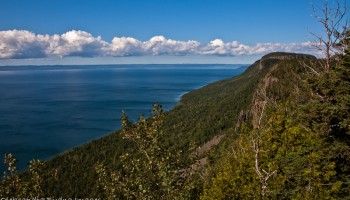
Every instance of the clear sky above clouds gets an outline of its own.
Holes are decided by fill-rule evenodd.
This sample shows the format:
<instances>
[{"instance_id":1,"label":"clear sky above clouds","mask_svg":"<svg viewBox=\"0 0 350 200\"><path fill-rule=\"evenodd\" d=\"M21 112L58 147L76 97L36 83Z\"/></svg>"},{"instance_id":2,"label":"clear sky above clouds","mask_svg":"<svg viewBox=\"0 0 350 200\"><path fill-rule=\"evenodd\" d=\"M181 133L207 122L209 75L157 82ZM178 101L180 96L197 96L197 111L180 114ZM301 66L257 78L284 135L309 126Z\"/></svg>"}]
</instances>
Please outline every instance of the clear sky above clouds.
<instances>
[{"instance_id":1,"label":"clear sky above clouds","mask_svg":"<svg viewBox=\"0 0 350 200\"><path fill-rule=\"evenodd\" d=\"M122 1L98 0L21 0L0 0L0 65L33 63L39 64L134 63L250 63L262 55L274 51L290 51L312 53L308 42L311 38L309 34L310 29L315 32L319 31L319 27L315 19L311 16L312 10L311 1L307 0L126 0Z\"/></svg>"}]
</instances>

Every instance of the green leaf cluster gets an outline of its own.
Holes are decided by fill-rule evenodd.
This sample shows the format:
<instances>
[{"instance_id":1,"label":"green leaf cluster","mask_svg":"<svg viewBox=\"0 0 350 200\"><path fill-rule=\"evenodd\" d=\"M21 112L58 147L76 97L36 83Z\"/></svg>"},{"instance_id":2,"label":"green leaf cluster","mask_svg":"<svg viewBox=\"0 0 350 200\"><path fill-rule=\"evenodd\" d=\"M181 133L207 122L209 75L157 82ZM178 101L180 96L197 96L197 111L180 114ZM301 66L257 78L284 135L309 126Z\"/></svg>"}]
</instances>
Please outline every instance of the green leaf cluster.
<instances>
[{"instance_id":1,"label":"green leaf cluster","mask_svg":"<svg viewBox=\"0 0 350 200\"><path fill-rule=\"evenodd\" d=\"M130 141L136 147L132 154L128 152L120 156L119 159L122 164L122 169L118 171L112 171L106 170L103 164L98 164L96 170L99 176L99 184L105 192L105 196L110 199L122 198L131 199L164 199L175 198L179 193L183 180L181 176L181 171L179 159L179 152L171 152L168 148L163 145L164 135L162 129L164 118L164 112L160 104L155 104L152 109L151 118L145 119L142 115L136 124L131 123L124 112L121 118L122 120L122 126L121 137L126 140Z\"/></svg>"},{"instance_id":2,"label":"green leaf cluster","mask_svg":"<svg viewBox=\"0 0 350 200\"><path fill-rule=\"evenodd\" d=\"M17 160L12 154L5 154L4 158L4 162L7 166L7 171L4 171L3 177L0 183L0 197L4 197L27 198L38 198L45 197L42 190L43 182L41 175L44 163L38 160L34 159L30 161L29 166L29 170L25 178L20 177L15 164L16 164Z\"/></svg>"}]
</instances>

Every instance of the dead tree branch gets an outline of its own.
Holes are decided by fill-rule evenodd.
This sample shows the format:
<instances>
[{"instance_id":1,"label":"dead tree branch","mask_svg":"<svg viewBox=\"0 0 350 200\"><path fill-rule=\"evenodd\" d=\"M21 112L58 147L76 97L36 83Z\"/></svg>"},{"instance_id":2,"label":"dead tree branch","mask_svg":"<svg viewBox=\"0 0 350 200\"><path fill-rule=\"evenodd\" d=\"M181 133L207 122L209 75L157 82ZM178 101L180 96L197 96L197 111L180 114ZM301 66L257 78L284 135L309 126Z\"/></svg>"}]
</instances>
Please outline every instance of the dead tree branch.
<instances>
[{"instance_id":1,"label":"dead tree branch","mask_svg":"<svg viewBox=\"0 0 350 200\"><path fill-rule=\"evenodd\" d=\"M317 6L313 5L313 15L316 19L322 26L324 33L322 34L318 34L311 32L310 34L315 38L313 42L313 46L324 55L325 60L322 66L325 71L329 71L331 68L332 56L336 54L343 54L344 50L339 43L345 38L349 23L347 17L350 7L345 0L341 2L338 0L321 0L322 7Z\"/></svg>"}]
</instances>

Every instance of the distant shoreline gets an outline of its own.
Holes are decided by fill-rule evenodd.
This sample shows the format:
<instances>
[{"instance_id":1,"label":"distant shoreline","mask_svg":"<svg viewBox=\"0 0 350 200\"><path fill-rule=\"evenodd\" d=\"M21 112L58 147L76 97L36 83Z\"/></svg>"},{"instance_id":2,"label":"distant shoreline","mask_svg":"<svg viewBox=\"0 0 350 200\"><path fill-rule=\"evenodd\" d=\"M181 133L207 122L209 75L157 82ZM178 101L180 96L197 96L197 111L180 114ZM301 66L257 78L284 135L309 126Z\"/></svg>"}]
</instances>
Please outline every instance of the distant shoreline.
<instances>
[{"instance_id":1,"label":"distant shoreline","mask_svg":"<svg viewBox=\"0 0 350 200\"><path fill-rule=\"evenodd\" d=\"M0 65L0 69L4 67L93 67L97 66L106 67L111 67L130 66L134 66L145 67L154 66L161 67L159 66L166 68L166 67L179 66L177 67L189 66L193 67L196 66L200 67L204 67L204 66L209 68L215 66L236 67L233 69L243 66L248 66L252 64L220 64L214 63L212 64L85 64L87 65L81 64L74 64L54 65L46 65L48 64L43 65L37 64L39 65Z\"/></svg>"}]
</instances>

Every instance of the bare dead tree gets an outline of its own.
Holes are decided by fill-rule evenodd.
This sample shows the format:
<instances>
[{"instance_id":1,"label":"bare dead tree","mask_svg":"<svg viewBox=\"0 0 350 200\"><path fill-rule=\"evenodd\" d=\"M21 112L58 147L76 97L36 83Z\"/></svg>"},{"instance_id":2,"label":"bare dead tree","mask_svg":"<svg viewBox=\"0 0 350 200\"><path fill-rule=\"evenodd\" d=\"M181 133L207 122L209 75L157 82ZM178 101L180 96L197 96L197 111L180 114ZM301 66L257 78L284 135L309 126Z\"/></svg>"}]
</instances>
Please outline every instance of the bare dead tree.
<instances>
[{"instance_id":1,"label":"bare dead tree","mask_svg":"<svg viewBox=\"0 0 350 200\"><path fill-rule=\"evenodd\" d=\"M343 54L345 49L341 47L344 45L339 45L343 40L346 36L349 27L348 15L350 6L347 4L346 0L320 0L321 6L313 5L313 15L322 26L324 30L324 34L319 34L311 32L311 34L315 39L313 43L314 47L318 50L324 55L325 61L322 66L325 71L327 71L331 69L332 56L336 54Z\"/></svg>"},{"instance_id":2,"label":"bare dead tree","mask_svg":"<svg viewBox=\"0 0 350 200\"><path fill-rule=\"evenodd\" d=\"M298 61L299 65L303 67L305 70L311 74L313 74L317 76L321 75L320 74L320 73L317 69L317 68L313 66L316 63L308 63L304 61ZM298 76L300 75L295 75L300 81L302 79Z\"/></svg>"},{"instance_id":3,"label":"bare dead tree","mask_svg":"<svg viewBox=\"0 0 350 200\"><path fill-rule=\"evenodd\" d=\"M261 138L260 133L262 118L263 118L266 105L268 102L267 98L268 99L266 95L264 95L264 100L262 104L262 108L258 122L257 133L253 138L252 136L252 143L253 149L255 156L254 155L254 160L255 166L254 164L254 169L259 178L260 183L261 187L261 196L264 198L267 192L268 186L268 181L276 172L277 174L277 169L271 172L270 168L268 171L261 169L260 164L260 146Z\"/></svg>"},{"instance_id":4,"label":"bare dead tree","mask_svg":"<svg viewBox=\"0 0 350 200\"><path fill-rule=\"evenodd\" d=\"M266 195L268 187L268 181L272 175L273 176L277 171L278 170L271 171L270 169L267 171L263 169L260 168L260 164L259 160L260 154L260 136L258 136L252 140L254 153L255 153L255 164L254 169L259 178L260 183L261 187L261 195L264 197Z\"/></svg>"}]
</instances>

